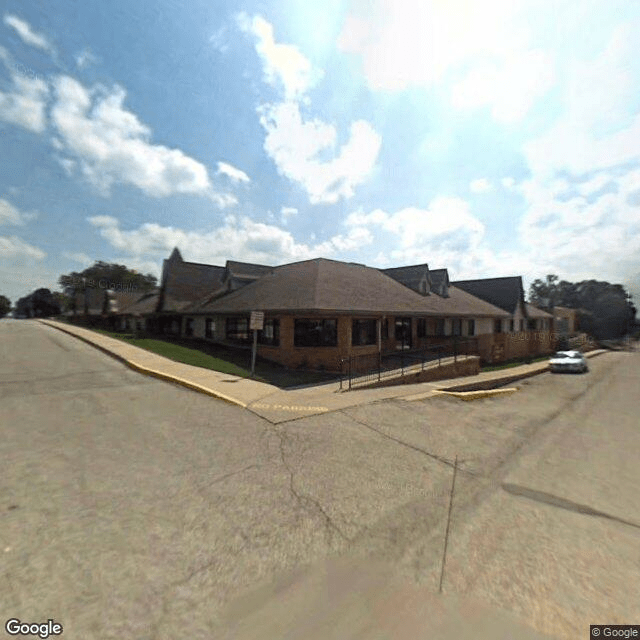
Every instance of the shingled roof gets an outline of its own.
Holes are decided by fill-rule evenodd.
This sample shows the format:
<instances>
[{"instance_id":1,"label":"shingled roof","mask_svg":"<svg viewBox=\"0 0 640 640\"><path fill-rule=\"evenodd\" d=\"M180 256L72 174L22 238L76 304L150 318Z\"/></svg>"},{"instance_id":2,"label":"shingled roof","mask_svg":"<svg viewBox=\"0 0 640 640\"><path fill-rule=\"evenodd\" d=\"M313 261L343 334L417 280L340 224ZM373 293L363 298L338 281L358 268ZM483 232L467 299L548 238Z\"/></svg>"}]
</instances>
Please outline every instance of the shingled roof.
<instances>
[{"instance_id":1,"label":"shingled roof","mask_svg":"<svg viewBox=\"0 0 640 640\"><path fill-rule=\"evenodd\" d=\"M450 285L448 271L445 267L440 269L430 270L429 274L431 281L431 290L439 295L445 296L449 296L448 289Z\"/></svg>"},{"instance_id":2,"label":"shingled roof","mask_svg":"<svg viewBox=\"0 0 640 640\"><path fill-rule=\"evenodd\" d=\"M159 289L157 288L145 293L138 294L137 299L128 305L124 305L115 313L118 315L128 316L126 315L146 315L154 313L158 305L159 297Z\"/></svg>"},{"instance_id":3,"label":"shingled roof","mask_svg":"<svg viewBox=\"0 0 640 640\"><path fill-rule=\"evenodd\" d=\"M225 273L223 279L225 289L229 292L234 291L253 282L259 278L273 271L274 267L258 264L240 262L228 260L225 267Z\"/></svg>"},{"instance_id":4,"label":"shingled roof","mask_svg":"<svg viewBox=\"0 0 640 640\"><path fill-rule=\"evenodd\" d=\"M163 261L163 274L157 311L162 312L179 312L194 302L202 299L210 293L220 288L225 274L225 267L184 261L177 247L168 259Z\"/></svg>"},{"instance_id":5,"label":"shingled roof","mask_svg":"<svg viewBox=\"0 0 640 640\"><path fill-rule=\"evenodd\" d=\"M425 264L405 266L385 269L380 271L407 287L423 295L429 293L431 281L429 276L430 274L428 264Z\"/></svg>"},{"instance_id":6,"label":"shingled roof","mask_svg":"<svg viewBox=\"0 0 640 640\"><path fill-rule=\"evenodd\" d=\"M450 284L465 291L470 294L483 300L506 311L510 314L514 314L520 301L525 311L524 290L521 276L513 276L511 277L489 278L473 280L456 281Z\"/></svg>"},{"instance_id":7,"label":"shingled roof","mask_svg":"<svg viewBox=\"0 0 640 640\"><path fill-rule=\"evenodd\" d=\"M232 276L243 278L257 278L273 271L274 267L265 265L228 260L227 261L225 267Z\"/></svg>"},{"instance_id":8,"label":"shingled roof","mask_svg":"<svg viewBox=\"0 0 640 640\"><path fill-rule=\"evenodd\" d=\"M379 270L361 265L319 258L311 260L280 266L253 283L192 310L196 313L247 313L251 311L310 313L324 312L358 314L419 314L439 316L483 316L502 317L507 315L501 310L458 289L449 299L421 295L403 285Z\"/></svg>"},{"instance_id":9,"label":"shingled roof","mask_svg":"<svg viewBox=\"0 0 640 640\"><path fill-rule=\"evenodd\" d=\"M130 306L139 300L144 294L141 290L135 291L117 291L107 290L108 302L107 311L115 314L119 314L125 311Z\"/></svg>"},{"instance_id":10,"label":"shingled roof","mask_svg":"<svg viewBox=\"0 0 640 640\"><path fill-rule=\"evenodd\" d=\"M552 314L549 313L527 302L525 305L528 317L533 319L552 318Z\"/></svg>"}]
</instances>

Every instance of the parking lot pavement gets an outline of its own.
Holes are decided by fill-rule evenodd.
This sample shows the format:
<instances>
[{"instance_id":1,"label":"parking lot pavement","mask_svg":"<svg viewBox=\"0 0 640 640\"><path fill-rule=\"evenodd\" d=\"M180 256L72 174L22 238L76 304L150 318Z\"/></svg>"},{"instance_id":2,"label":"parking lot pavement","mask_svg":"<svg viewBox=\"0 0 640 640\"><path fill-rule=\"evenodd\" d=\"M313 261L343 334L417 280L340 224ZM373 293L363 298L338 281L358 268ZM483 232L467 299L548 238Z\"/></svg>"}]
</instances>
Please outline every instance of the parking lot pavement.
<instances>
[{"instance_id":1,"label":"parking lot pavement","mask_svg":"<svg viewBox=\"0 0 640 640\"><path fill-rule=\"evenodd\" d=\"M399 578L431 591L437 590L454 457L459 461L444 589L447 595L471 596L515 615L538 631L545 619L553 621L552 635L582 634L589 607L603 615L607 606L615 619L637 619L637 532L619 519L637 522L634 420L637 413L637 359L640 354L614 352L595 359L587 376L536 376L522 381L518 394L466 403L447 396L425 401L384 400L275 424L243 409L134 372L83 343L37 323L0 323L1 476L0 483L0 549L2 553L0 601L9 615L36 620L54 617L65 625L66 635L87 640L190 637L197 640L218 637L226 605L281 575L334 557L391 565ZM589 516L574 509L577 503L616 517ZM591 411L595 417L583 434L581 426ZM612 566L612 579L605 578L605 566ZM565 588L566 599L553 600Z\"/></svg>"}]
</instances>

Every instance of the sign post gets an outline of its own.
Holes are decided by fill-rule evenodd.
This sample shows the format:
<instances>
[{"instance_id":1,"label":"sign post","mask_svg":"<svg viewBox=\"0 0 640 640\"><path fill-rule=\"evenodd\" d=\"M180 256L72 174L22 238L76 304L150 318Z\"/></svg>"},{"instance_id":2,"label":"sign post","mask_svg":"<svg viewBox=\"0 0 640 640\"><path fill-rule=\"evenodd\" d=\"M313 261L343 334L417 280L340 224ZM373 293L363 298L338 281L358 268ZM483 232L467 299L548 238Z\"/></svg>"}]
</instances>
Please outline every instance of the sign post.
<instances>
[{"instance_id":1,"label":"sign post","mask_svg":"<svg viewBox=\"0 0 640 640\"><path fill-rule=\"evenodd\" d=\"M251 363L251 377L253 377L255 372L255 364L257 349L257 342L258 332L264 329L264 312L251 311L250 324L249 328L253 331L253 339Z\"/></svg>"}]
</instances>

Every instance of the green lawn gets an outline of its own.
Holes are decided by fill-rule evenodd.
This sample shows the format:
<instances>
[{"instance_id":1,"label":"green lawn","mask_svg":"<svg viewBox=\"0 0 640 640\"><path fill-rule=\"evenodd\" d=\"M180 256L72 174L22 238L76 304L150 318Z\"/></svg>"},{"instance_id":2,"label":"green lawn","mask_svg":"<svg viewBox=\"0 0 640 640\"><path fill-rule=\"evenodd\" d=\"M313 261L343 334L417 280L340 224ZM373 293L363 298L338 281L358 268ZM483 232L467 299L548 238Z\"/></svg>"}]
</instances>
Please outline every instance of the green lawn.
<instances>
[{"instance_id":1,"label":"green lawn","mask_svg":"<svg viewBox=\"0 0 640 640\"><path fill-rule=\"evenodd\" d=\"M536 363L546 361L550 358L550 355L540 356L541 357L534 358L529 361L525 361L525 359L521 359L507 363L502 364L498 365L491 365L485 366L481 368L481 372L487 372L505 369L523 365L524 364Z\"/></svg>"},{"instance_id":2,"label":"green lawn","mask_svg":"<svg viewBox=\"0 0 640 640\"><path fill-rule=\"evenodd\" d=\"M113 338L118 339L181 363L209 369L241 377L250 377L251 350L232 349L210 343L204 340L172 338L166 337L162 339L142 337L135 339L131 333L114 332L93 328L93 330ZM324 382L338 379L336 375L322 372L290 370L277 364L258 358L256 362L254 379L284 388Z\"/></svg>"}]
</instances>

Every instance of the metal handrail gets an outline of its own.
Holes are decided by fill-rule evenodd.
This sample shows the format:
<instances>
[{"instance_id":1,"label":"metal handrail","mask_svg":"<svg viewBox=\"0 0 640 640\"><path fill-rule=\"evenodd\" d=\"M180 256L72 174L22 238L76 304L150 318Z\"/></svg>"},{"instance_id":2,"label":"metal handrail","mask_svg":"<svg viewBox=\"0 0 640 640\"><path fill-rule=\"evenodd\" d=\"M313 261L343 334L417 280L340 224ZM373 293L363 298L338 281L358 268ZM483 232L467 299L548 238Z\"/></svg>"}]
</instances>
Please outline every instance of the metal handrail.
<instances>
[{"instance_id":1,"label":"metal handrail","mask_svg":"<svg viewBox=\"0 0 640 640\"><path fill-rule=\"evenodd\" d=\"M455 337L452 342L429 345L426 349L416 352L394 352L383 355L379 352L372 354L352 355L340 358L339 362L341 375L340 380L340 390L344 390L346 385L350 391L355 384L366 383L377 377L378 381L400 370L400 376L404 376L406 366L420 365L420 371L424 371L426 363L438 360L438 367L442 366L442 358L453 356L455 363L459 355L469 356L471 351L477 355L478 338L461 338ZM400 367L386 366L395 359L400 359ZM365 366L366 361L375 359L375 366L371 367ZM414 365L406 364L413 361Z\"/></svg>"}]
</instances>

